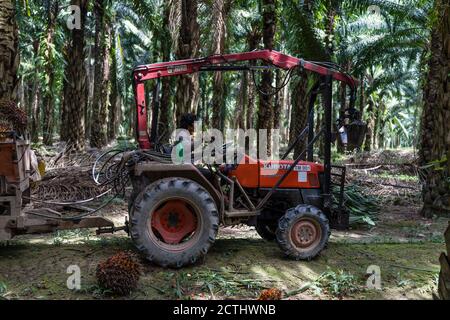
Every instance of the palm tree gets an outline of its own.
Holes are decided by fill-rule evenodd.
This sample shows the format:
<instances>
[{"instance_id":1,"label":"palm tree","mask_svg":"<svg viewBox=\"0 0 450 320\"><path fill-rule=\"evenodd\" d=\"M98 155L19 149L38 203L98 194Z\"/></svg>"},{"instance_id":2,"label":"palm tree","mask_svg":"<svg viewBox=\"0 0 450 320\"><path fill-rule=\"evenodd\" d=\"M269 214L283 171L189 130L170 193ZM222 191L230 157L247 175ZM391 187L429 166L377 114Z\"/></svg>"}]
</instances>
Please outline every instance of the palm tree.
<instances>
[{"instance_id":1,"label":"palm tree","mask_svg":"<svg viewBox=\"0 0 450 320\"><path fill-rule=\"evenodd\" d=\"M15 18L14 7L15 0L0 0L0 76L1 80L0 89L0 100L15 101L17 97L18 80L17 73L19 65L18 36L18 31Z\"/></svg>"},{"instance_id":2,"label":"palm tree","mask_svg":"<svg viewBox=\"0 0 450 320\"><path fill-rule=\"evenodd\" d=\"M113 140L116 136L119 128L121 105L121 97L118 82L118 56L120 56L120 47L118 46L118 42L116 26L114 24L111 28L111 42L112 42L110 50L111 60L111 73L110 84L111 88L110 99L110 103L108 111L108 122L107 135L108 141Z\"/></svg>"},{"instance_id":3,"label":"palm tree","mask_svg":"<svg viewBox=\"0 0 450 320\"><path fill-rule=\"evenodd\" d=\"M262 19L261 1L247 0L233 2L233 9L230 13L229 26L229 37L228 42L239 50L246 51L253 51L259 49L261 45L262 35L261 21ZM249 72L243 72L241 79L241 87L237 104L237 108L236 127L247 128L255 128L257 117L257 111L255 107L257 92L252 79L253 78ZM254 65L255 61L250 61L249 64Z\"/></svg>"},{"instance_id":4,"label":"palm tree","mask_svg":"<svg viewBox=\"0 0 450 320\"><path fill-rule=\"evenodd\" d=\"M80 8L81 29L72 29L68 53L68 59L65 73L67 80L67 90L64 101L66 108L67 128L67 143L76 150L83 150L85 145L84 140L84 111L87 107L86 102L86 73L84 61L85 61L85 30L86 26L85 22L87 13L88 0L71 0L71 4L79 6Z\"/></svg>"},{"instance_id":5,"label":"palm tree","mask_svg":"<svg viewBox=\"0 0 450 320\"><path fill-rule=\"evenodd\" d=\"M273 95L269 93L273 90L273 76L271 70L261 73L261 92L259 96L259 103L257 123L257 129L267 129L267 147L268 153L270 153L271 147L271 130L273 127L273 119L274 113L273 106L274 102ZM263 0L261 9L262 13L262 35L264 47L266 49L273 50L275 47L275 37L277 22L277 1L273 0ZM258 140L258 146L259 144L259 138Z\"/></svg>"},{"instance_id":6,"label":"palm tree","mask_svg":"<svg viewBox=\"0 0 450 320\"><path fill-rule=\"evenodd\" d=\"M325 47L324 42L319 37L317 27L317 22L314 17L314 13L318 7L318 1L310 0L299 4L295 1L287 1L283 9L286 16L286 24L283 29L287 32L286 38L287 40L287 48L289 52L296 56L300 56L306 59L320 61L327 61L331 59ZM308 108L307 93L310 88L314 78L303 72L294 75L291 84L291 93L292 91L291 101L292 105L291 110L289 139L291 144L304 128L307 124ZM306 141L304 140L297 144L294 150L294 157L297 157L306 146ZM318 113L316 121L320 122L320 116Z\"/></svg>"},{"instance_id":7,"label":"palm tree","mask_svg":"<svg viewBox=\"0 0 450 320\"><path fill-rule=\"evenodd\" d=\"M39 104L41 99L40 96L42 87L40 81L41 60L39 55L41 51L41 38L39 35L43 27L43 23L42 19L30 19L31 16L35 14L38 16L36 6L25 2L23 7L18 7L16 11L16 21L20 29L28 31L19 33L19 48L21 59L20 58L19 76L25 84L25 93L28 97L25 102L25 109L28 115L31 138L33 142L38 142L39 137L40 119L40 108Z\"/></svg>"},{"instance_id":8,"label":"palm tree","mask_svg":"<svg viewBox=\"0 0 450 320\"><path fill-rule=\"evenodd\" d=\"M425 179L423 189L423 199L424 203L422 214L427 217L434 215L448 215L450 211L450 165L450 143L449 134L450 112L450 84L448 76L450 72L450 17L449 13L450 9L449 2L444 0L436 0L432 18L433 26L431 37L430 57L428 63L428 73L424 90L423 101L422 131L420 155L420 161L422 165L435 164L425 170Z\"/></svg>"},{"instance_id":9,"label":"palm tree","mask_svg":"<svg viewBox=\"0 0 450 320\"><path fill-rule=\"evenodd\" d=\"M216 0L213 2L212 17L213 21L212 25L214 31L212 41L212 54L219 55L224 53L226 36L227 31L226 26L227 19L230 8L231 2L230 0ZM212 113L212 127L223 131L225 116L224 75L222 72L215 72L213 78L213 90Z\"/></svg>"},{"instance_id":10,"label":"palm tree","mask_svg":"<svg viewBox=\"0 0 450 320\"><path fill-rule=\"evenodd\" d=\"M386 69L379 65L375 65L367 70L365 81L366 86L365 90L365 94L367 102L367 108L365 114L365 118L367 121L368 127L364 144L364 150L369 151L380 144L375 142L381 137L379 133L383 134L384 124L388 122L398 127L402 127L404 123L398 122L398 114L394 114L386 111L385 98L396 96L401 99L406 93L412 94L406 88L411 85L418 86L417 79L418 75L414 68L400 62L391 68ZM409 111L404 105L399 102L404 111ZM383 140L381 144L385 144ZM386 118L391 117L391 119Z\"/></svg>"},{"instance_id":11,"label":"palm tree","mask_svg":"<svg viewBox=\"0 0 450 320\"><path fill-rule=\"evenodd\" d=\"M380 114L377 102L372 99L371 94L379 95L380 86L392 87L395 82L408 81L409 76L402 64L407 64L409 69L416 71L417 78L420 68L420 62L423 58L423 54L427 47L428 27L427 29L429 7L426 2L419 0L413 0L402 2L375 0L364 0L356 1L348 0L342 2L342 12L347 14L341 14L336 34L337 47L336 58L338 63L360 80L358 103L361 112L368 123L368 130L365 143L365 150L370 150L378 136L374 133L383 132L376 127L380 122L375 118ZM381 15L367 13L367 8L371 5L377 5L380 9ZM373 82L373 69L382 67L383 75ZM341 102L341 115L346 105ZM414 85L418 91L419 82L415 81ZM373 85L377 85L378 89L374 90ZM385 97L382 93L379 97Z\"/></svg>"},{"instance_id":12,"label":"palm tree","mask_svg":"<svg viewBox=\"0 0 450 320\"><path fill-rule=\"evenodd\" d=\"M90 142L92 147L100 148L106 145L107 141L107 118L109 103L110 88L109 84L110 78L110 57L111 35L111 25L109 19L109 14L107 11L109 8L109 0L95 0L94 5L95 27L95 44L94 53L95 57L94 86L94 102L92 108L91 135Z\"/></svg>"},{"instance_id":13,"label":"palm tree","mask_svg":"<svg viewBox=\"0 0 450 320\"><path fill-rule=\"evenodd\" d=\"M42 119L43 141L45 145L51 145L53 141L53 134L55 125L54 116L55 107L56 73L54 41L55 41L56 26L56 22L60 9L60 4L58 0L54 1L47 1L46 16L47 22L45 39L42 47L44 59L44 68L46 75L46 89L43 96L43 115Z\"/></svg>"},{"instance_id":14,"label":"palm tree","mask_svg":"<svg viewBox=\"0 0 450 320\"><path fill-rule=\"evenodd\" d=\"M199 52L199 41L200 37L199 30L199 25L197 21L198 11L198 4L197 0L171 0L171 27L172 39L174 46L176 59L187 59L197 57ZM199 78L198 74L192 74L178 77L177 82L177 86L175 98L176 112L176 118L179 119L182 114L188 112L196 112L199 100Z\"/></svg>"},{"instance_id":15,"label":"palm tree","mask_svg":"<svg viewBox=\"0 0 450 320\"><path fill-rule=\"evenodd\" d=\"M173 126L171 98L171 78L163 78L161 86L161 98L160 123L166 126L166 131L167 133L171 132ZM170 20L170 7L166 2L163 7L163 18L162 29L160 33L161 37L161 41L162 61L169 61L171 52L171 43L166 39L170 39L169 18ZM169 135L164 133L163 142L167 142Z\"/></svg>"}]
</instances>

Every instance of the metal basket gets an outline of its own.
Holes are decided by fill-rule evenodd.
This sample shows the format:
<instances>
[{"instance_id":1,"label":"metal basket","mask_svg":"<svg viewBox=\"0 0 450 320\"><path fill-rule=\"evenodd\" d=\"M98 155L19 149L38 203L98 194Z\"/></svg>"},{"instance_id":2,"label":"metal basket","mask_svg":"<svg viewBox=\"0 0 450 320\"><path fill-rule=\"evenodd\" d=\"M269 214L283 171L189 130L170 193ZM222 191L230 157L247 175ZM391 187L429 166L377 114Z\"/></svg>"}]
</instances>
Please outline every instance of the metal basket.
<instances>
[{"instance_id":1,"label":"metal basket","mask_svg":"<svg viewBox=\"0 0 450 320\"><path fill-rule=\"evenodd\" d=\"M361 147L364 141L365 136L367 129L367 124L362 121L358 120L356 120L351 123L347 125L345 125L345 129L347 137L347 142L346 144L348 149L350 150ZM345 144L340 134L338 134L339 143L341 144Z\"/></svg>"}]
</instances>

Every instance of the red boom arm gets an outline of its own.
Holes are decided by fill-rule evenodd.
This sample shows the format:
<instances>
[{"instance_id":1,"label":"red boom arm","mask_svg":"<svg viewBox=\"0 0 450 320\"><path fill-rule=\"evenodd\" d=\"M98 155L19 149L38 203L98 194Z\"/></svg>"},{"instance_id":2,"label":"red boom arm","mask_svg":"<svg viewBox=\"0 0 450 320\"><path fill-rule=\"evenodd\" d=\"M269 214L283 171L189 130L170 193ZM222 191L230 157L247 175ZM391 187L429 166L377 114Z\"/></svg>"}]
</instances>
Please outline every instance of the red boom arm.
<instances>
[{"instance_id":1,"label":"red boom arm","mask_svg":"<svg viewBox=\"0 0 450 320\"><path fill-rule=\"evenodd\" d=\"M204 58L180 60L176 61L137 66L133 71L133 76L135 84L135 94L137 110L137 137L140 148L145 149L149 149L151 145L148 135L147 126L147 115L145 97L144 81L164 77L175 76L194 73L199 71L203 67L224 64L230 64L242 61L261 60L280 68L285 69L290 69L299 66L309 71L322 75L331 75L334 79L346 83L353 91L357 85L356 80L347 74L301 59L270 50L263 50L235 54L215 55Z\"/></svg>"}]
</instances>

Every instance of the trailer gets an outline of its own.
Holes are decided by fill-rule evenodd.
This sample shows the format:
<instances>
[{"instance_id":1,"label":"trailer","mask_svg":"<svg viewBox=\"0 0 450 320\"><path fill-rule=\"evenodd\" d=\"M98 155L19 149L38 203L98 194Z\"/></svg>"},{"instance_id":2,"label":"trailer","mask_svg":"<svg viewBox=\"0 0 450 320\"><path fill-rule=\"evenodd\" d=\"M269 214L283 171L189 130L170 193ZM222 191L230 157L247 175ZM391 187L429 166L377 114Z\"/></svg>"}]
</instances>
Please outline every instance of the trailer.
<instances>
[{"instance_id":1,"label":"trailer","mask_svg":"<svg viewBox=\"0 0 450 320\"><path fill-rule=\"evenodd\" d=\"M59 230L90 228L114 228L113 222L105 218L97 216L89 216L77 218L57 216L56 212L51 211L47 208L35 209L31 206L31 189L30 176L33 174L30 162L31 153L29 140L27 136L19 135L14 131L0 132L0 241L9 240L18 235L50 233Z\"/></svg>"}]
</instances>

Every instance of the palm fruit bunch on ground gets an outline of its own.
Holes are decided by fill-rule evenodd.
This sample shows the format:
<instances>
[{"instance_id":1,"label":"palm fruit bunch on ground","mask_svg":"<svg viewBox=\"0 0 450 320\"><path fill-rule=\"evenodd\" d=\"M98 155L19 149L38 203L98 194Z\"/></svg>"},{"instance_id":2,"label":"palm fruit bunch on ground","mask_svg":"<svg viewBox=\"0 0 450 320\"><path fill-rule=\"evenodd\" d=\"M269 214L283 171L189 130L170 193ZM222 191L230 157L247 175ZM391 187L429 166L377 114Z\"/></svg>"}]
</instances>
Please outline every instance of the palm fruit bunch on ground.
<instances>
[{"instance_id":1,"label":"palm fruit bunch on ground","mask_svg":"<svg viewBox=\"0 0 450 320\"><path fill-rule=\"evenodd\" d=\"M122 296L131 294L129 293L136 288L142 271L142 267L136 257L131 253L122 251L112 256L105 261L98 264L96 271L96 277L100 287L114 294L120 295Z\"/></svg>"},{"instance_id":2,"label":"palm fruit bunch on ground","mask_svg":"<svg viewBox=\"0 0 450 320\"><path fill-rule=\"evenodd\" d=\"M0 132L12 131L12 130L20 132L25 132L27 125L27 116L25 112L17 106L13 101L7 100L0 100Z\"/></svg>"},{"instance_id":3,"label":"palm fruit bunch on ground","mask_svg":"<svg viewBox=\"0 0 450 320\"><path fill-rule=\"evenodd\" d=\"M260 294L258 300L280 300L282 297L282 293L279 289L275 288L271 288L269 289L263 290Z\"/></svg>"}]
</instances>

